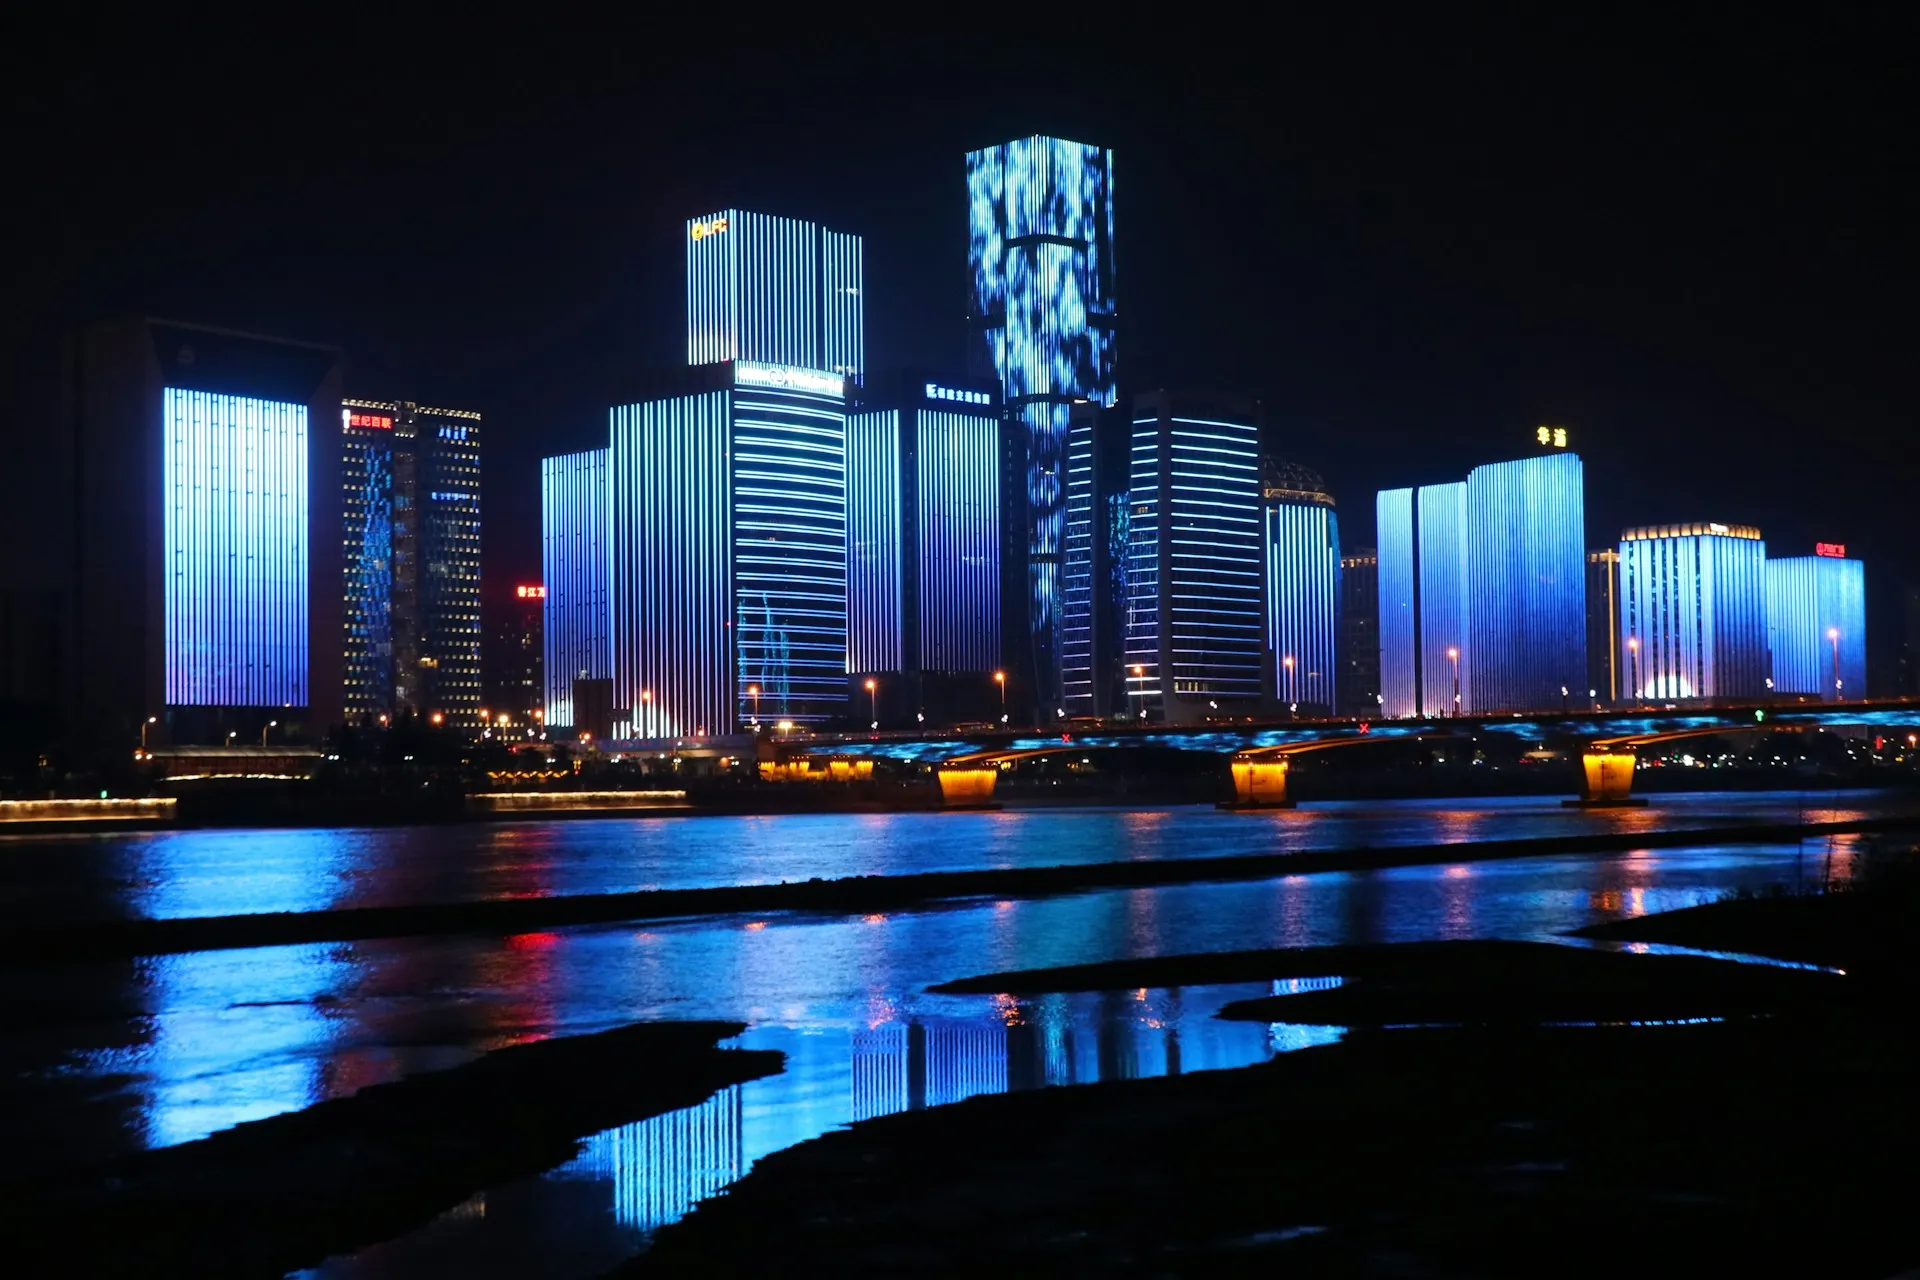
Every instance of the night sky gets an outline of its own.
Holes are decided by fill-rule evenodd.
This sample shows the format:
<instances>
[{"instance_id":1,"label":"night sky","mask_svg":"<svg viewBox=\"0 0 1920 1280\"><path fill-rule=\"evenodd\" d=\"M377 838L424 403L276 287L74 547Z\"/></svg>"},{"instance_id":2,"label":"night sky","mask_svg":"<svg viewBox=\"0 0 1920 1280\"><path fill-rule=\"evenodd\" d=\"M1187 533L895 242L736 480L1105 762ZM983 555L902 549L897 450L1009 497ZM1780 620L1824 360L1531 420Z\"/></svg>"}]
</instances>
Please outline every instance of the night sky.
<instances>
[{"instance_id":1,"label":"night sky","mask_svg":"<svg viewBox=\"0 0 1920 1280\"><path fill-rule=\"evenodd\" d=\"M1566 423L1587 463L1589 543L1605 546L1624 524L1693 518L1760 523L1775 555L1838 540L1869 559L1878 607L1920 563L1913 534L1915 216L1908 27L1800 9L1800 26L1757 26L1752 10L1636 28L1571 18L1366 23L1237 18L1210 6L1195 27L1089 26L1102 5L994 18L995 37L884 34L801 7L754 27L676 6L671 25L541 30L535 8L515 24L406 27L309 10L298 27L207 25L175 6L139 30L100 18L47 44L9 84L11 249L3 317L8 376L0 409L10 466L6 569L32 579L57 562L49 539L15 540L62 501L47 426L56 419L57 335L74 322L134 311L344 346L349 393L480 409L487 417L485 556L495 585L537 573L537 457L604 440L607 405L635 369L683 362L684 218L727 205L814 218L866 236L870 365L962 366L966 272L963 152L1014 136L1045 132L1115 148L1122 383L1240 392L1264 401L1277 452L1323 471L1340 501L1350 545L1371 540L1375 488L1461 478L1472 465L1526 453L1536 423Z\"/></svg>"}]
</instances>

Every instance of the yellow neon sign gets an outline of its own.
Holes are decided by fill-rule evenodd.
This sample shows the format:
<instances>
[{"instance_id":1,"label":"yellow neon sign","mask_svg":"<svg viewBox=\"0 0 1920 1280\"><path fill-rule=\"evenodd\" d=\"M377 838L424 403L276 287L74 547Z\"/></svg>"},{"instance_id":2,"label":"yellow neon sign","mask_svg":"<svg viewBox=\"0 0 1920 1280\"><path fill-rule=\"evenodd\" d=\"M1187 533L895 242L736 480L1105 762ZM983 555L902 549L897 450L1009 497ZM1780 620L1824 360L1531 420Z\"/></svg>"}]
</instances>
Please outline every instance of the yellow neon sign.
<instances>
[{"instance_id":1,"label":"yellow neon sign","mask_svg":"<svg viewBox=\"0 0 1920 1280\"><path fill-rule=\"evenodd\" d=\"M1568 448L1568 430L1564 427L1551 427L1542 425L1536 428L1536 440L1540 445L1558 448Z\"/></svg>"},{"instance_id":2,"label":"yellow neon sign","mask_svg":"<svg viewBox=\"0 0 1920 1280\"><path fill-rule=\"evenodd\" d=\"M707 237L725 232L728 228L728 218L723 215L710 219L695 221L691 224L691 236L694 241L699 241Z\"/></svg>"}]
</instances>

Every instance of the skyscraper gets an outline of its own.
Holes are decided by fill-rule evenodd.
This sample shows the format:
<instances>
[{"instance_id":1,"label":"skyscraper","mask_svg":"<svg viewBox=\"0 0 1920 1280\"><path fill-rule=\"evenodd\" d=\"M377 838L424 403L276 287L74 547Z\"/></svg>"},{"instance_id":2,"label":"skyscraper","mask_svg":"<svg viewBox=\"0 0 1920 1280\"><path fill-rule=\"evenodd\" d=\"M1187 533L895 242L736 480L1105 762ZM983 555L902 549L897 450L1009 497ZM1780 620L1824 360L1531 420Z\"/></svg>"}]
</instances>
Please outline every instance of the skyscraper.
<instances>
[{"instance_id":1,"label":"skyscraper","mask_svg":"<svg viewBox=\"0 0 1920 1280\"><path fill-rule=\"evenodd\" d=\"M1113 155L1105 148L1037 135L970 152L968 158L971 359L978 371L999 379L1009 411L1023 429L1025 600L1030 671L1041 707L1056 706L1062 694L1061 581L1067 502L1066 452L1071 406L1079 399L1112 405L1116 397L1114 272Z\"/></svg>"},{"instance_id":2,"label":"skyscraper","mask_svg":"<svg viewBox=\"0 0 1920 1280\"><path fill-rule=\"evenodd\" d=\"M1624 641L1621 631L1620 555L1616 549L1608 549L1588 552L1586 588L1588 680L1587 689L1591 699L1610 704L1621 696L1620 664Z\"/></svg>"},{"instance_id":3,"label":"skyscraper","mask_svg":"<svg viewBox=\"0 0 1920 1280\"><path fill-rule=\"evenodd\" d=\"M348 719L362 721L388 713L441 714L454 724L473 727L482 701L480 414L471 411L434 408L411 403L349 399L341 406L345 581L345 700Z\"/></svg>"},{"instance_id":4,"label":"skyscraper","mask_svg":"<svg viewBox=\"0 0 1920 1280\"><path fill-rule=\"evenodd\" d=\"M1255 709L1270 685L1264 668L1267 623L1264 615L1262 498L1257 410L1254 406L1158 392L1133 397L1125 664L1131 704L1173 724Z\"/></svg>"},{"instance_id":5,"label":"skyscraper","mask_svg":"<svg viewBox=\"0 0 1920 1280\"><path fill-rule=\"evenodd\" d=\"M1062 688L1060 704L1070 715L1104 715L1139 710L1139 695L1129 695L1129 674L1125 661L1131 528L1130 481L1134 424L1131 404L1108 407L1089 401L1071 407L1067 460L1066 523L1061 592L1062 633Z\"/></svg>"},{"instance_id":6,"label":"skyscraper","mask_svg":"<svg viewBox=\"0 0 1920 1280\"><path fill-rule=\"evenodd\" d=\"M1818 555L1767 560L1765 568L1767 611L1774 689L1777 693L1813 695L1832 701L1865 698L1866 642L1865 574L1863 561L1844 558L1843 548L1824 544Z\"/></svg>"},{"instance_id":7,"label":"skyscraper","mask_svg":"<svg viewBox=\"0 0 1920 1280\"><path fill-rule=\"evenodd\" d=\"M1334 500L1320 477L1308 469L1269 460L1262 469L1267 661L1273 694L1285 705L1316 714L1331 714L1339 696L1340 651L1338 621L1342 564Z\"/></svg>"},{"instance_id":8,"label":"skyscraper","mask_svg":"<svg viewBox=\"0 0 1920 1280\"><path fill-rule=\"evenodd\" d=\"M834 232L809 221L734 210L689 219L687 244L688 364L693 365L739 360L822 370L857 379L865 372L862 239L857 235Z\"/></svg>"},{"instance_id":9,"label":"skyscraper","mask_svg":"<svg viewBox=\"0 0 1920 1280\"><path fill-rule=\"evenodd\" d=\"M1383 714L1394 716L1551 709L1571 705L1574 687L1587 677L1583 472L1577 455L1565 451L1475 468L1464 483L1383 491L1377 496Z\"/></svg>"},{"instance_id":10,"label":"skyscraper","mask_svg":"<svg viewBox=\"0 0 1920 1280\"><path fill-rule=\"evenodd\" d=\"M70 354L68 411L75 450L77 535L75 606L77 729L90 734L132 734L151 719L161 738L180 743L225 741L228 733L253 735L276 720L283 734L297 722L316 737L341 717L340 449L332 424L340 406L337 350L168 321L135 320L92 327L76 338Z\"/></svg>"},{"instance_id":11,"label":"skyscraper","mask_svg":"<svg viewBox=\"0 0 1920 1280\"><path fill-rule=\"evenodd\" d=\"M1631 528L1623 531L1619 551L1621 648L1634 697L1661 701L1684 698L1757 698L1765 693L1767 654L1765 546L1759 529L1751 526L1696 522Z\"/></svg>"},{"instance_id":12,"label":"skyscraper","mask_svg":"<svg viewBox=\"0 0 1920 1280\"><path fill-rule=\"evenodd\" d=\"M543 668L546 723L577 730L580 722L575 702L575 681L611 678L609 538L609 449L601 448L542 460L542 570L544 591Z\"/></svg>"},{"instance_id":13,"label":"skyscraper","mask_svg":"<svg viewBox=\"0 0 1920 1280\"><path fill-rule=\"evenodd\" d=\"M487 686L483 694L489 719L497 728L505 716L511 737L525 736L525 729L538 733L544 724L543 634L545 586L538 583L518 583L509 590L497 590L489 602L487 625L488 652L484 662Z\"/></svg>"},{"instance_id":14,"label":"skyscraper","mask_svg":"<svg viewBox=\"0 0 1920 1280\"><path fill-rule=\"evenodd\" d=\"M1339 620L1341 653L1340 672L1336 682L1336 705L1341 715L1370 717L1380 712L1381 673L1379 563L1376 549L1361 547L1342 557Z\"/></svg>"},{"instance_id":15,"label":"skyscraper","mask_svg":"<svg viewBox=\"0 0 1920 1280\"><path fill-rule=\"evenodd\" d=\"M998 387L988 379L932 378L914 374L868 381L848 419L848 670L856 676L904 676L915 706L953 677L971 676L973 699L992 692L981 682L1001 665L1001 463L1003 424Z\"/></svg>"}]
</instances>

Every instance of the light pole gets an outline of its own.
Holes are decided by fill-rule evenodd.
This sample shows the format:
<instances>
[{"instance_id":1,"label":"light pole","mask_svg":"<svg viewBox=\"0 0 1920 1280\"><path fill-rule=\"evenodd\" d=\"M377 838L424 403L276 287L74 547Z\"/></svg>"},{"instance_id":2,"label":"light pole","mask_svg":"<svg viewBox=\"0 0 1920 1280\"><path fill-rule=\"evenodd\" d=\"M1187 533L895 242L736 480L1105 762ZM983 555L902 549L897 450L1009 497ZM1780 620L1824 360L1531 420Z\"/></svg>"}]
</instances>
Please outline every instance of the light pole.
<instances>
[{"instance_id":1,"label":"light pole","mask_svg":"<svg viewBox=\"0 0 1920 1280\"><path fill-rule=\"evenodd\" d=\"M642 689L642 736L649 737L653 736L650 711L651 697L651 689Z\"/></svg>"},{"instance_id":2,"label":"light pole","mask_svg":"<svg viewBox=\"0 0 1920 1280\"><path fill-rule=\"evenodd\" d=\"M1458 657L1458 651L1456 647L1451 647L1446 651L1452 664L1453 689L1452 708L1452 716L1456 718L1460 715L1461 706Z\"/></svg>"},{"instance_id":3,"label":"light pole","mask_svg":"<svg viewBox=\"0 0 1920 1280\"><path fill-rule=\"evenodd\" d=\"M877 712L877 683L875 679L870 678L865 681L865 687L870 695L870 706L871 728L876 731L878 727Z\"/></svg>"},{"instance_id":4,"label":"light pole","mask_svg":"<svg viewBox=\"0 0 1920 1280\"><path fill-rule=\"evenodd\" d=\"M267 744L267 740L270 729L277 726L277 720L270 720L262 730L261 743L263 749Z\"/></svg>"},{"instance_id":5,"label":"light pole","mask_svg":"<svg viewBox=\"0 0 1920 1280\"><path fill-rule=\"evenodd\" d=\"M1835 628L1829 628L1828 637L1832 644L1834 683L1834 701L1840 701L1842 687L1840 673L1840 661L1838 647L1839 631Z\"/></svg>"},{"instance_id":6,"label":"light pole","mask_svg":"<svg viewBox=\"0 0 1920 1280\"><path fill-rule=\"evenodd\" d=\"M752 724L757 733L759 725L759 715L758 711L760 691L759 687L757 683L749 685L748 692L753 704Z\"/></svg>"},{"instance_id":7,"label":"light pole","mask_svg":"<svg viewBox=\"0 0 1920 1280\"><path fill-rule=\"evenodd\" d=\"M144 752L148 745L148 731L150 727L157 722L157 716L150 716L141 724L141 747Z\"/></svg>"},{"instance_id":8,"label":"light pole","mask_svg":"<svg viewBox=\"0 0 1920 1280\"><path fill-rule=\"evenodd\" d=\"M1628 641L1631 665L1631 678L1633 687L1634 697L1637 702L1642 700L1642 692L1639 678L1638 659L1638 642L1637 637L1630 637Z\"/></svg>"},{"instance_id":9,"label":"light pole","mask_svg":"<svg viewBox=\"0 0 1920 1280\"><path fill-rule=\"evenodd\" d=\"M1003 725L1008 723L1008 716L1006 700L1006 676L1004 670L996 670L993 677L998 687L1002 711L1000 719Z\"/></svg>"},{"instance_id":10,"label":"light pole","mask_svg":"<svg viewBox=\"0 0 1920 1280\"><path fill-rule=\"evenodd\" d=\"M1137 714L1137 719L1144 721L1145 713L1144 666L1137 664L1132 668L1136 683L1139 702Z\"/></svg>"},{"instance_id":11,"label":"light pole","mask_svg":"<svg viewBox=\"0 0 1920 1280\"><path fill-rule=\"evenodd\" d=\"M1293 673L1294 661L1292 655L1285 655L1283 659L1287 697L1291 715L1291 710L1296 704Z\"/></svg>"}]
</instances>

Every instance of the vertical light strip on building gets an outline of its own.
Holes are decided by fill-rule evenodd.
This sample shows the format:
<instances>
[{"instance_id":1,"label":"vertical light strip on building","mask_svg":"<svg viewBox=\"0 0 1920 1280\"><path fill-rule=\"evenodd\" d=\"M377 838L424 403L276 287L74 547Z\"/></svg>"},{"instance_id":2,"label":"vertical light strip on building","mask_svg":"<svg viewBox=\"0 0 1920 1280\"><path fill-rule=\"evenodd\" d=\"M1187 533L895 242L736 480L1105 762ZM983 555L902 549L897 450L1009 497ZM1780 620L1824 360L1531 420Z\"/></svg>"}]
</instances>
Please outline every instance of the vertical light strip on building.
<instances>
[{"instance_id":1,"label":"vertical light strip on building","mask_svg":"<svg viewBox=\"0 0 1920 1280\"><path fill-rule=\"evenodd\" d=\"M904 669L903 626L901 451L901 413L895 409L849 415L847 426L848 625L847 630L848 671L863 674L894 672Z\"/></svg>"},{"instance_id":2,"label":"vertical light strip on building","mask_svg":"<svg viewBox=\"0 0 1920 1280\"><path fill-rule=\"evenodd\" d=\"M1096 619L1095 538L1105 531L1096 526L1095 511L1096 465L1095 446L1097 413L1076 416L1069 429L1066 472L1066 515L1061 594L1061 629L1062 704L1077 715L1096 713L1093 663Z\"/></svg>"},{"instance_id":3,"label":"vertical light strip on building","mask_svg":"<svg viewBox=\"0 0 1920 1280\"><path fill-rule=\"evenodd\" d=\"M729 483L729 395L724 391L614 408L609 469L612 676L614 707L634 737L655 738L731 732L734 724L731 542L734 516Z\"/></svg>"},{"instance_id":4,"label":"vertical light strip on building","mask_svg":"<svg viewBox=\"0 0 1920 1280\"><path fill-rule=\"evenodd\" d=\"M688 363L695 365L735 359L738 351L739 248L742 237L734 232L735 213L722 211L688 220L687 274Z\"/></svg>"},{"instance_id":5,"label":"vertical light strip on building","mask_svg":"<svg viewBox=\"0 0 1920 1280\"><path fill-rule=\"evenodd\" d=\"M352 400L342 409L343 565L344 578L343 651L344 708L350 723L364 723L391 710L394 702L392 613L394 574L393 555L394 439L393 422L398 406Z\"/></svg>"},{"instance_id":6,"label":"vertical light strip on building","mask_svg":"<svg viewBox=\"0 0 1920 1280\"><path fill-rule=\"evenodd\" d=\"M307 406L165 387L162 401L163 429L166 702L178 706L286 707L307 705L308 647Z\"/></svg>"},{"instance_id":7,"label":"vertical light strip on building","mask_svg":"<svg viewBox=\"0 0 1920 1280\"><path fill-rule=\"evenodd\" d=\"M1865 627L1866 623L1864 565L1860 560L1815 556L1774 559L1766 561L1767 609L1775 692L1818 696L1825 700L1855 700L1867 696Z\"/></svg>"},{"instance_id":8,"label":"vertical light strip on building","mask_svg":"<svg viewBox=\"0 0 1920 1280\"><path fill-rule=\"evenodd\" d=\"M1284 704L1300 704L1330 710L1338 698L1338 661L1337 606L1340 590L1341 564L1336 513L1330 506L1269 499L1266 506L1267 630L1274 695Z\"/></svg>"},{"instance_id":9,"label":"vertical light strip on building","mask_svg":"<svg viewBox=\"0 0 1920 1280\"><path fill-rule=\"evenodd\" d=\"M997 665L1000 632L999 579L998 421L993 417L923 409L916 414L919 568L920 670L987 673Z\"/></svg>"},{"instance_id":10,"label":"vertical light strip on building","mask_svg":"<svg viewBox=\"0 0 1920 1280\"><path fill-rule=\"evenodd\" d=\"M1585 545L1583 467L1577 454L1560 452L1474 468L1466 483L1468 591L1468 640L1463 657L1466 709L1483 712L1546 710L1571 705L1572 691L1586 679Z\"/></svg>"},{"instance_id":11,"label":"vertical light strip on building","mask_svg":"<svg viewBox=\"0 0 1920 1280\"><path fill-rule=\"evenodd\" d=\"M1421 714L1418 673L1419 637L1413 488L1379 491L1376 501L1378 607L1380 662L1380 714L1393 718L1408 718Z\"/></svg>"},{"instance_id":12,"label":"vertical light strip on building","mask_svg":"<svg viewBox=\"0 0 1920 1280\"><path fill-rule=\"evenodd\" d=\"M1475 708L1469 623L1468 560L1465 482L1421 487L1414 494L1417 548L1420 686L1422 702L1421 713L1429 717L1469 712Z\"/></svg>"},{"instance_id":13,"label":"vertical light strip on building","mask_svg":"<svg viewBox=\"0 0 1920 1280\"><path fill-rule=\"evenodd\" d=\"M1655 699L1757 697L1764 693L1766 642L1765 549L1757 528L1697 523L1626 529L1618 553L1622 586L1619 631L1637 642L1627 656L1629 671L1637 670L1639 683L1635 696Z\"/></svg>"},{"instance_id":14,"label":"vertical light strip on building","mask_svg":"<svg viewBox=\"0 0 1920 1280\"><path fill-rule=\"evenodd\" d=\"M1162 455L1159 418L1145 418L1133 422L1129 476L1129 531L1124 661L1128 712L1139 714L1162 707L1163 690L1160 660L1164 638L1161 602L1163 501L1162 488Z\"/></svg>"},{"instance_id":15,"label":"vertical light strip on building","mask_svg":"<svg viewBox=\"0 0 1920 1280\"><path fill-rule=\"evenodd\" d=\"M737 705L742 716L752 711L746 688L758 685L762 715L818 724L843 714L848 700L846 422L844 397L788 388L740 385L735 391L733 438L735 621L738 648Z\"/></svg>"},{"instance_id":16,"label":"vertical light strip on building","mask_svg":"<svg viewBox=\"0 0 1920 1280\"><path fill-rule=\"evenodd\" d=\"M599 449L542 460L542 571L546 592L543 617L546 720L553 725L574 725L573 682L576 678L606 678L612 675L609 635L610 533L609 450Z\"/></svg>"},{"instance_id":17,"label":"vertical light strip on building","mask_svg":"<svg viewBox=\"0 0 1920 1280\"><path fill-rule=\"evenodd\" d=\"M1164 595L1169 609L1163 653L1170 643L1175 694L1200 699L1256 699L1261 697L1264 638L1258 432L1256 424L1210 419L1172 417L1168 437L1171 483L1163 570L1173 576Z\"/></svg>"},{"instance_id":18,"label":"vertical light strip on building","mask_svg":"<svg viewBox=\"0 0 1920 1280\"><path fill-rule=\"evenodd\" d=\"M819 233L822 246L822 308L824 335L820 368L859 379L865 372L864 333L864 286L861 236L820 229Z\"/></svg>"}]
</instances>

